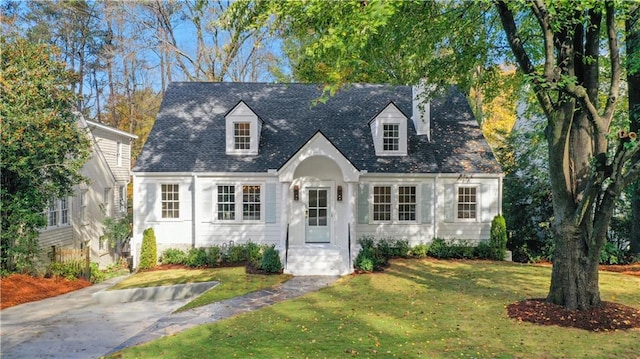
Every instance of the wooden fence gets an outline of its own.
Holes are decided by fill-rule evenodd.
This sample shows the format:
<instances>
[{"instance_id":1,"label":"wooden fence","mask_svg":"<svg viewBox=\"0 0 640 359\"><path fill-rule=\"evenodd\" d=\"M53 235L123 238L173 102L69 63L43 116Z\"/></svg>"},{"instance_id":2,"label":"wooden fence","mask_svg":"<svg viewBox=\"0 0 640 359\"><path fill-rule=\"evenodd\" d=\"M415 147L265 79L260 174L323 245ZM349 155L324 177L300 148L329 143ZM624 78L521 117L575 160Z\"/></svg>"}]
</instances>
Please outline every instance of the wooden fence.
<instances>
[{"instance_id":1,"label":"wooden fence","mask_svg":"<svg viewBox=\"0 0 640 359\"><path fill-rule=\"evenodd\" d=\"M73 265L78 267L78 271L83 273L84 279L89 280L90 278L90 250L89 246L85 246L82 249L78 248L53 248L52 259L53 262L65 263L69 263Z\"/></svg>"}]
</instances>

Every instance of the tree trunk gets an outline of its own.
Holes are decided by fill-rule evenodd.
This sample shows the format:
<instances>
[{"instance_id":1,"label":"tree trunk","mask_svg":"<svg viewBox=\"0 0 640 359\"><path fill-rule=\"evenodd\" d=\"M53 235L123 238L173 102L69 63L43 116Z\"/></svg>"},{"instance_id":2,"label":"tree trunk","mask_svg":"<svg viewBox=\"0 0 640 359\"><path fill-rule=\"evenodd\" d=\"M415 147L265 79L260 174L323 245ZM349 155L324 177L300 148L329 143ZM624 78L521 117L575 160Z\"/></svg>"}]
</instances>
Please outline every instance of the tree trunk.
<instances>
[{"instance_id":1,"label":"tree trunk","mask_svg":"<svg viewBox=\"0 0 640 359\"><path fill-rule=\"evenodd\" d=\"M625 24L627 36L627 53L628 59L627 64L628 94L628 98L630 125L630 131L638 133L640 130L640 40L640 7L636 5L629 18ZM630 250L632 254L640 255L640 179L632 185L631 203L632 211L632 218L630 236Z\"/></svg>"}]
</instances>

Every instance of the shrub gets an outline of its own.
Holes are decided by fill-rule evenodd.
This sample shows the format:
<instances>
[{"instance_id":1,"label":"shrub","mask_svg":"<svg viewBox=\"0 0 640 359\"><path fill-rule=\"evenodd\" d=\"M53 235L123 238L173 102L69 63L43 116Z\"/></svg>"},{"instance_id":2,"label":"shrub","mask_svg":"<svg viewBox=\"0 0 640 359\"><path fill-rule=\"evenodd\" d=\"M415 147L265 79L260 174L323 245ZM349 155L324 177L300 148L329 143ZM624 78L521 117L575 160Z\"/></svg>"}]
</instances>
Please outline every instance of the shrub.
<instances>
[{"instance_id":1,"label":"shrub","mask_svg":"<svg viewBox=\"0 0 640 359\"><path fill-rule=\"evenodd\" d=\"M164 264L186 264L187 260L187 256L185 252L179 249L169 248L164 251L161 256L161 262Z\"/></svg>"},{"instance_id":2,"label":"shrub","mask_svg":"<svg viewBox=\"0 0 640 359\"><path fill-rule=\"evenodd\" d=\"M420 243L412 248L410 253L412 254L410 255L416 258L424 258L426 257L429 250L429 245L427 244Z\"/></svg>"},{"instance_id":3,"label":"shrub","mask_svg":"<svg viewBox=\"0 0 640 359\"><path fill-rule=\"evenodd\" d=\"M144 230L143 235L142 245L140 258L139 269L143 270L152 268L157 265L157 254L156 239L155 234L153 228L148 228Z\"/></svg>"},{"instance_id":4,"label":"shrub","mask_svg":"<svg viewBox=\"0 0 640 359\"><path fill-rule=\"evenodd\" d=\"M363 236L357 241L361 246L361 250L356 258L355 265L356 268L364 271L372 271L366 268L370 267L365 260L363 263L364 258L369 259L372 264L372 270L377 271L381 271L384 267L388 266L388 261L391 254L391 246L388 245L388 241L384 241L376 242L372 236ZM364 268L359 267L364 263Z\"/></svg>"},{"instance_id":5,"label":"shrub","mask_svg":"<svg viewBox=\"0 0 640 359\"><path fill-rule=\"evenodd\" d=\"M218 265L220 261L221 257L221 251L220 247L216 246L212 246L212 247L207 248L206 253L207 251L207 263L208 265L213 267Z\"/></svg>"},{"instance_id":6,"label":"shrub","mask_svg":"<svg viewBox=\"0 0 640 359\"><path fill-rule=\"evenodd\" d=\"M450 252L449 247L444 239L440 238L435 238L431 244L428 251L428 255L432 257L442 259L446 258L450 258Z\"/></svg>"},{"instance_id":7,"label":"shrub","mask_svg":"<svg viewBox=\"0 0 640 359\"><path fill-rule=\"evenodd\" d=\"M205 248L191 248L187 254L186 265L193 267L205 267L208 263L208 256Z\"/></svg>"},{"instance_id":8,"label":"shrub","mask_svg":"<svg viewBox=\"0 0 640 359\"><path fill-rule=\"evenodd\" d=\"M481 241L476 248L476 256L481 259L493 259L494 257L494 250L492 246L487 242L485 241Z\"/></svg>"},{"instance_id":9,"label":"shrub","mask_svg":"<svg viewBox=\"0 0 640 359\"><path fill-rule=\"evenodd\" d=\"M507 242L507 236L506 223L504 218L502 215L498 215L493 218L491 225L489 245L493 248L494 252L494 257L491 259L500 260L504 260Z\"/></svg>"},{"instance_id":10,"label":"shrub","mask_svg":"<svg viewBox=\"0 0 640 359\"><path fill-rule=\"evenodd\" d=\"M268 273L280 273L283 269L279 254L274 245L273 245L266 248L262 256L261 264L262 270Z\"/></svg>"},{"instance_id":11,"label":"shrub","mask_svg":"<svg viewBox=\"0 0 640 359\"><path fill-rule=\"evenodd\" d=\"M396 257L407 258L411 256L411 248L408 240L395 240L392 245L393 249L393 257Z\"/></svg>"},{"instance_id":12,"label":"shrub","mask_svg":"<svg viewBox=\"0 0 640 359\"><path fill-rule=\"evenodd\" d=\"M372 272L374 268L373 261L373 259L364 255L361 251L356 258L356 263L355 265L356 269L366 272Z\"/></svg>"},{"instance_id":13,"label":"shrub","mask_svg":"<svg viewBox=\"0 0 640 359\"><path fill-rule=\"evenodd\" d=\"M76 260L72 261L58 262L53 262L48 266L47 271L47 276L58 277L62 277L70 280L79 278L83 275L85 266L85 262L82 260Z\"/></svg>"},{"instance_id":14,"label":"shrub","mask_svg":"<svg viewBox=\"0 0 640 359\"><path fill-rule=\"evenodd\" d=\"M266 245L259 245L250 241L245 244L246 253L246 257L249 264L256 269L260 269L263 256L263 252L268 248Z\"/></svg>"},{"instance_id":15,"label":"shrub","mask_svg":"<svg viewBox=\"0 0 640 359\"><path fill-rule=\"evenodd\" d=\"M246 261L246 247L243 245L232 245L227 248L225 255L223 257L223 261L229 263L233 263L238 264Z\"/></svg>"},{"instance_id":16,"label":"shrub","mask_svg":"<svg viewBox=\"0 0 640 359\"><path fill-rule=\"evenodd\" d=\"M90 281L93 283L99 283L105 280L106 278L106 273L99 269L99 265L95 262L91 262L90 265Z\"/></svg>"},{"instance_id":17,"label":"shrub","mask_svg":"<svg viewBox=\"0 0 640 359\"><path fill-rule=\"evenodd\" d=\"M606 241L601 252L600 260L600 264L607 264L611 265L620 263L624 254L617 246L615 243Z\"/></svg>"}]
</instances>

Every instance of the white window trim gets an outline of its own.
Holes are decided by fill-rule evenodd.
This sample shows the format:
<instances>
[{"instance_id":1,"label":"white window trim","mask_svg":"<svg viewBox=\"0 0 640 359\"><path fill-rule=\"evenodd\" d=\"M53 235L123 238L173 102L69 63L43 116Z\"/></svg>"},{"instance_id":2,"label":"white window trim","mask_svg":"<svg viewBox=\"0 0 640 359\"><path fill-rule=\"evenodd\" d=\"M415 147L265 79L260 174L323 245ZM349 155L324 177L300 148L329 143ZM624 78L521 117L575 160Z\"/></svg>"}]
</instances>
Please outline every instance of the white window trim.
<instances>
[{"instance_id":1,"label":"white window trim","mask_svg":"<svg viewBox=\"0 0 640 359\"><path fill-rule=\"evenodd\" d=\"M163 182L159 184L158 189L159 207L160 221L181 221L181 218L183 209L181 204L182 194L182 187L181 183L175 182ZM162 196L162 185L177 185L178 187L178 216L176 217L163 217L163 213L162 204L163 201Z\"/></svg>"},{"instance_id":2,"label":"white window trim","mask_svg":"<svg viewBox=\"0 0 640 359\"><path fill-rule=\"evenodd\" d=\"M396 182L377 182L369 184L370 188L369 193L369 224L395 224L399 225L416 224L420 224L421 212L421 188L420 183L414 182L404 182L400 183ZM391 187L391 220L389 221L374 220L374 188L379 186L387 186ZM399 187L415 187L416 192L415 213L415 220L399 220Z\"/></svg>"},{"instance_id":3,"label":"white window trim","mask_svg":"<svg viewBox=\"0 0 640 359\"><path fill-rule=\"evenodd\" d=\"M406 156L408 153L408 120L393 103L388 104L370 123L376 154L378 156ZM398 150L384 150L384 125L398 125L399 137L399 145Z\"/></svg>"},{"instance_id":4,"label":"white window trim","mask_svg":"<svg viewBox=\"0 0 640 359\"><path fill-rule=\"evenodd\" d=\"M235 155L258 155L259 140L261 129L261 120L251 109L247 104L241 101L225 116L225 128L226 150L226 154ZM250 129L250 149L235 149L235 124L239 123L249 123Z\"/></svg>"},{"instance_id":5,"label":"white window trim","mask_svg":"<svg viewBox=\"0 0 640 359\"><path fill-rule=\"evenodd\" d=\"M122 166L123 164L123 146L122 142L118 141L116 143L116 165L118 166Z\"/></svg>"},{"instance_id":6,"label":"white window trim","mask_svg":"<svg viewBox=\"0 0 640 359\"><path fill-rule=\"evenodd\" d=\"M454 222L464 222L471 223L480 222L480 207L481 209L480 200L481 199L480 192L480 184L456 184L454 188ZM475 218L458 218L459 193L459 188L475 188L476 192L476 205Z\"/></svg>"},{"instance_id":7,"label":"white window trim","mask_svg":"<svg viewBox=\"0 0 640 359\"><path fill-rule=\"evenodd\" d=\"M227 224L260 224L265 223L265 183L261 182L221 182L213 184L212 205L213 209L212 220L214 223ZM247 220L243 219L243 186L260 186L260 220ZM235 219L232 220L218 219L218 186L234 186L235 214Z\"/></svg>"},{"instance_id":8,"label":"white window trim","mask_svg":"<svg viewBox=\"0 0 640 359\"><path fill-rule=\"evenodd\" d=\"M86 189L81 191L79 200L80 202L80 209L79 213L80 223L83 225L88 224L89 220L88 219L88 193L89 193L88 189Z\"/></svg>"}]
</instances>

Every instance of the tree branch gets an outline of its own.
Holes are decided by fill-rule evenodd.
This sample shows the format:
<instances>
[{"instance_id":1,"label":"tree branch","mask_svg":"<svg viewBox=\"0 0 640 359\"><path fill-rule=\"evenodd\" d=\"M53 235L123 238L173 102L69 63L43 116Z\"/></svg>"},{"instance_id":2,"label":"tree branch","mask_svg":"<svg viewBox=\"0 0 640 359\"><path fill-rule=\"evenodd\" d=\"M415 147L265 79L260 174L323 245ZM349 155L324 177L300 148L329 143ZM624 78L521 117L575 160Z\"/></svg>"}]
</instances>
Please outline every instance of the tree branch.
<instances>
[{"instance_id":1,"label":"tree branch","mask_svg":"<svg viewBox=\"0 0 640 359\"><path fill-rule=\"evenodd\" d=\"M496 0L494 3L497 9L509 44L521 70L527 75L535 75L535 68L523 45L524 44L518 32L513 13L508 6L503 0ZM551 118L553 107L551 99L548 97L548 93L542 89L539 82L534 81L533 84L536 95L541 106L548 119ZM553 56L553 51L551 51L551 56ZM553 46L553 41L550 45Z\"/></svg>"},{"instance_id":2,"label":"tree branch","mask_svg":"<svg viewBox=\"0 0 640 359\"><path fill-rule=\"evenodd\" d=\"M609 54L611 65L611 76L609 90L609 95L603 117L606 122L606 127L608 128L613 116L619 92L621 73L621 66L619 56L619 46L617 40L617 36L615 22L615 11L614 2L609 0L605 3L607 33L609 49Z\"/></svg>"}]
</instances>

